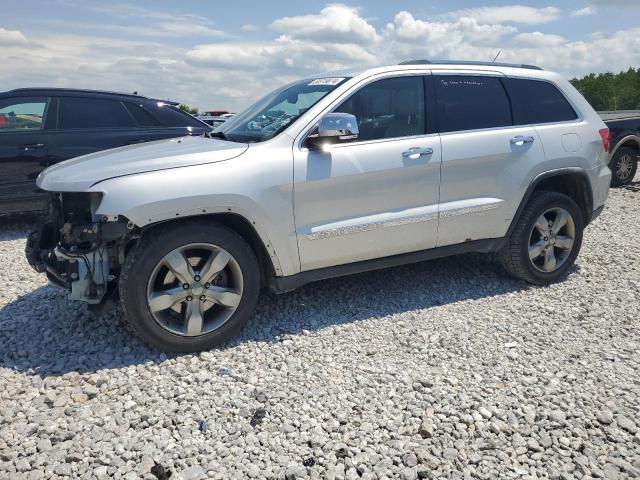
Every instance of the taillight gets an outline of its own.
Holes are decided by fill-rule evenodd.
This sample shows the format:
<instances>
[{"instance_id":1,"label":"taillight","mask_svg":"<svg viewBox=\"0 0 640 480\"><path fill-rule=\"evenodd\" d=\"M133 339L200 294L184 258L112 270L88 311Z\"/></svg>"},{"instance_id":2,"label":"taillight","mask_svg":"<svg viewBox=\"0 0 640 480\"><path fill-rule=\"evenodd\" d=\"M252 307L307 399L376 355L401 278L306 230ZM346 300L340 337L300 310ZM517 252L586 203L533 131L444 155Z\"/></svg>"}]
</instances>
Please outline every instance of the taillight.
<instances>
[{"instance_id":1,"label":"taillight","mask_svg":"<svg viewBox=\"0 0 640 480\"><path fill-rule=\"evenodd\" d=\"M609 150L612 138L612 134L610 130L611 129L605 128L599 130L599 133L602 139L604 148L606 152L609 152Z\"/></svg>"}]
</instances>

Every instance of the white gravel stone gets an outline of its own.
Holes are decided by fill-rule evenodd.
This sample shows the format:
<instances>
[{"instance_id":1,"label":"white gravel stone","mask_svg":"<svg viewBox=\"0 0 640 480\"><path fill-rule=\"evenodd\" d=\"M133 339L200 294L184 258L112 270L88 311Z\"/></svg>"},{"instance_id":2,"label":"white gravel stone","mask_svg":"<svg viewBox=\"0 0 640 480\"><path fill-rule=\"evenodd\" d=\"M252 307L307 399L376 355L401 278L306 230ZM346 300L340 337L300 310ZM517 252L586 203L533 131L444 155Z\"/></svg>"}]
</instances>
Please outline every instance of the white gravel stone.
<instances>
[{"instance_id":1,"label":"white gravel stone","mask_svg":"<svg viewBox=\"0 0 640 480\"><path fill-rule=\"evenodd\" d=\"M607 209L587 230L578 263L564 282L548 287L533 287L508 277L489 256L469 255L315 283L287 295L264 295L247 330L222 348L196 355L168 355L149 348L130 335L119 321L120 310L91 315L83 305L68 302L63 291L47 285L43 276L30 270L23 256L26 226L9 226L0 235L0 478L156 478L160 468L175 478L245 479L250 478L372 479L640 478L640 254L640 193L619 189L611 191Z\"/></svg>"}]
</instances>

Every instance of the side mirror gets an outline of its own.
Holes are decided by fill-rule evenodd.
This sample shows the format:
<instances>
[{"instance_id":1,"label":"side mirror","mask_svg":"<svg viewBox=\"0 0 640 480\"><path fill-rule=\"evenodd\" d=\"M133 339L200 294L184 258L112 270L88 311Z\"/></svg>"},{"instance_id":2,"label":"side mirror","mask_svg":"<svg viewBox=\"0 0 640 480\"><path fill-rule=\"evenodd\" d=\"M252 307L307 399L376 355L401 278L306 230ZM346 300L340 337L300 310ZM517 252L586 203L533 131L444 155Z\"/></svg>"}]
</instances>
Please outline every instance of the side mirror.
<instances>
[{"instance_id":1,"label":"side mirror","mask_svg":"<svg viewBox=\"0 0 640 480\"><path fill-rule=\"evenodd\" d=\"M329 113L321 118L316 131L308 136L306 142L309 149L320 149L325 145L337 143L349 140L353 140L358 138L359 134L358 122L354 115L346 113Z\"/></svg>"}]
</instances>

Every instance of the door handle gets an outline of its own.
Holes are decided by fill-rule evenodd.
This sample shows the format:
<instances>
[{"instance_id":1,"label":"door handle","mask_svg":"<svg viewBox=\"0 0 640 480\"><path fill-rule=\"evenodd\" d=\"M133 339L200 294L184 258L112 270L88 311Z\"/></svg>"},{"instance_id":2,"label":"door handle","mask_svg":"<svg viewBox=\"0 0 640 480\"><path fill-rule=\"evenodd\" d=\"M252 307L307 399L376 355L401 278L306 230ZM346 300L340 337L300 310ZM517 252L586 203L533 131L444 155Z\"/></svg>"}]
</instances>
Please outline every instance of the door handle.
<instances>
[{"instance_id":1,"label":"door handle","mask_svg":"<svg viewBox=\"0 0 640 480\"><path fill-rule=\"evenodd\" d=\"M403 158L408 158L414 160L419 158L424 155L433 155L433 149L429 147L423 148L418 147L414 147L402 153Z\"/></svg>"},{"instance_id":2,"label":"door handle","mask_svg":"<svg viewBox=\"0 0 640 480\"><path fill-rule=\"evenodd\" d=\"M143 143L146 141L143 139L133 139L128 141L128 144L132 144Z\"/></svg>"},{"instance_id":3,"label":"door handle","mask_svg":"<svg viewBox=\"0 0 640 480\"><path fill-rule=\"evenodd\" d=\"M41 143L36 143L32 144L27 144L23 145L23 148L25 151L29 150L33 150L43 148L45 145Z\"/></svg>"},{"instance_id":4,"label":"door handle","mask_svg":"<svg viewBox=\"0 0 640 480\"><path fill-rule=\"evenodd\" d=\"M530 136L519 136L521 135L513 137L510 141L511 145L518 146L522 146L526 144L530 144L534 142L534 137Z\"/></svg>"}]
</instances>

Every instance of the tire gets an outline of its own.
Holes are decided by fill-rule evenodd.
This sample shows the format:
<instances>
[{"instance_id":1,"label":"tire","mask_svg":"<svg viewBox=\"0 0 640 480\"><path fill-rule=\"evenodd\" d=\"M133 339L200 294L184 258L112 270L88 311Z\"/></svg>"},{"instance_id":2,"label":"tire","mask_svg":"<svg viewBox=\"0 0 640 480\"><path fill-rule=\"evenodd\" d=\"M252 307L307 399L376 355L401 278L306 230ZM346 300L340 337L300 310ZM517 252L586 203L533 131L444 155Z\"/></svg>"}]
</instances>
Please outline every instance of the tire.
<instances>
[{"instance_id":1,"label":"tire","mask_svg":"<svg viewBox=\"0 0 640 480\"><path fill-rule=\"evenodd\" d=\"M120 296L127 324L131 331L148 343L165 351L180 352L194 352L213 348L241 331L254 311L260 292L260 271L255 253L245 240L232 230L222 225L191 220L163 225L146 232L128 256L122 269L119 284ZM198 272L204 275L204 269L196 269L208 258L207 251L212 259L221 252L227 261L223 268L205 288L204 283L196 282ZM175 251L181 252L184 266L198 258L201 263L188 267L193 282L188 289L179 277L166 263L166 258L175 258ZM164 298L183 299L164 310L151 311L151 306L163 292L173 292ZM216 303L206 295L219 290L233 296L234 307ZM191 331L194 324L190 321L196 310L195 333ZM210 331L204 331L211 325L217 325L221 318L222 323ZM165 286L162 282L172 278L174 283ZM184 288L184 294L192 294L183 298L180 288ZM216 284L221 278L223 283L221 287ZM182 327L180 316L184 316ZM155 291L159 284L160 291Z\"/></svg>"},{"instance_id":2,"label":"tire","mask_svg":"<svg viewBox=\"0 0 640 480\"><path fill-rule=\"evenodd\" d=\"M498 257L506 271L513 276L532 284L543 285L551 284L564 276L574 263L580 249L583 237L584 223L583 216L580 209L573 199L561 193L542 191L535 193L529 201L516 222L515 227L504 248L498 253ZM570 215L565 225L554 236L552 227L548 227L548 236L543 236L540 230L538 221L542 218L555 222L561 210ZM546 245L539 256L534 259L530 259L530 254L535 255L541 245ZM547 256L547 250L552 250L554 254ZM554 270L545 269L552 266ZM570 244L571 248L565 248Z\"/></svg>"},{"instance_id":3,"label":"tire","mask_svg":"<svg viewBox=\"0 0 640 480\"><path fill-rule=\"evenodd\" d=\"M610 162L609 167L612 173L611 185L616 187L623 186L633 181L637 170L638 158L638 152L631 148L627 147L620 147L613 156Z\"/></svg>"}]
</instances>

